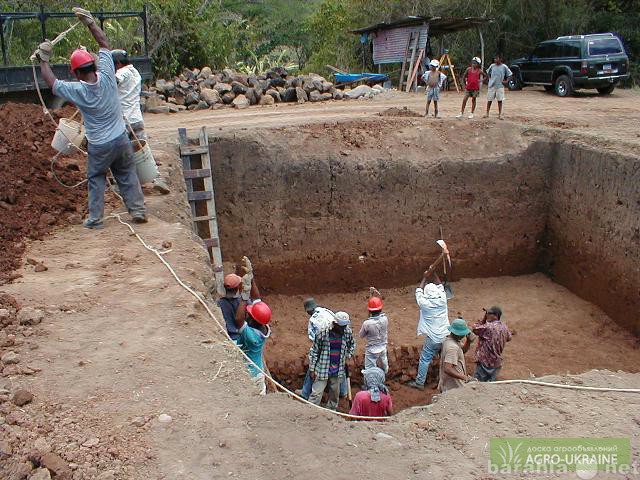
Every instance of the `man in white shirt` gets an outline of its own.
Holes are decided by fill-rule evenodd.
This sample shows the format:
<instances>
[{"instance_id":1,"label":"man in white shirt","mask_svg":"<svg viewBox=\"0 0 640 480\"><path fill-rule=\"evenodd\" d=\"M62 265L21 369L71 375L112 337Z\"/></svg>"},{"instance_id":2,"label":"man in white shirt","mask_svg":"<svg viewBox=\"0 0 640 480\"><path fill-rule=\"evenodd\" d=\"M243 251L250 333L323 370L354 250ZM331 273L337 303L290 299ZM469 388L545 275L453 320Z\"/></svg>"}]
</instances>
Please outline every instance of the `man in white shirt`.
<instances>
[{"instance_id":1,"label":"man in white shirt","mask_svg":"<svg viewBox=\"0 0 640 480\"><path fill-rule=\"evenodd\" d=\"M436 266L431 266L424 274L421 284L416 290L416 300L420 310L420 316L416 334L425 336L425 341L421 354L416 379L406 384L420 390L424 389L429 366L433 358L440 353L444 341L450 333L449 325L447 299L444 287L435 271Z\"/></svg>"},{"instance_id":2,"label":"man in white shirt","mask_svg":"<svg viewBox=\"0 0 640 480\"><path fill-rule=\"evenodd\" d=\"M140 98L142 82L141 76L137 70L130 62L128 54L125 50L113 50L112 53L113 62L116 70L115 74L116 78L121 106L124 117L128 123L127 130L129 137L133 140L134 136L131 131L132 129L136 137L141 140L147 140L142 112L140 106ZM163 194L167 194L171 191L159 175L152 182L154 189Z\"/></svg>"}]
</instances>

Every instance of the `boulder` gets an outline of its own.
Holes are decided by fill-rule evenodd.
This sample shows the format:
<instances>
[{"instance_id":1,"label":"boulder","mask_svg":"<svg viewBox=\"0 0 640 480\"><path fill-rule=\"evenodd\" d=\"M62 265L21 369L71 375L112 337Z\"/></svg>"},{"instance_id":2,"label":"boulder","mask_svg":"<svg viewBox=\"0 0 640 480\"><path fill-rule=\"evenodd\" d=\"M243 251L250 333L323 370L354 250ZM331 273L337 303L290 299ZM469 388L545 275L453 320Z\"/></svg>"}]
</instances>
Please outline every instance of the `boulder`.
<instances>
[{"instance_id":1,"label":"boulder","mask_svg":"<svg viewBox=\"0 0 640 480\"><path fill-rule=\"evenodd\" d=\"M309 101L313 102L317 102L322 100L321 95L322 95L319 91L315 90L313 90L309 93L308 97Z\"/></svg>"},{"instance_id":2,"label":"boulder","mask_svg":"<svg viewBox=\"0 0 640 480\"><path fill-rule=\"evenodd\" d=\"M277 77L269 80L268 86L271 88L280 87L284 87L286 84L286 80L281 77Z\"/></svg>"},{"instance_id":3,"label":"boulder","mask_svg":"<svg viewBox=\"0 0 640 480\"><path fill-rule=\"evenodd\" d=\"M240 82L236 81L231 82L231 86L233 93L237 95L244 94L245 94L247 90L247 86L246 86Z\"/></svg>"},{"instance_id":4,"label":"boulder","mask_svg":"<svg viewBox=\"0 0 640 480\"><path fill-rule=\"evenodd\" d=\"M370 87L366 85L361 85L343 94L347 97L351 99L355 99L359 98L363 96L368 96L372 93L373 89Z\"/></svg>"},{"instance_id":5,"label":"boulder","mask_svg":"<svg viewBox=\"0 0 640 480\"><path fill-rule=\"evenodd\" d=\"M308 96L306 92L303 88L299 87L296 87L295 92L296 90L296 96L298 103L303 103L307 101L308 101Z\"/></svg>"},{"instance_id":6,"label":"boulder","mask_svg":"<svg viewBox=\"0 0 640 480\"><path fill-rule=\"evenodd\" d=\"M5 352L0 358L0 362L1 360L4 365L16 364L20 362L20 356L16 353L10 350L10 351Z\"/></svg>"},{"instance_id":7,"label":"boulder","mask_svg":"<svg viewBox=\"0 0 640 480\"><path fill-rule=\"evenodd\" d=\"M330 92L334 86L333 83L329 82L325 80L321 82L321 90L323 93L326 92Z\"/></svg>"},{"instance_id":8,"label":"boulder","mask_svg":"<svg viewBox=\"0 0 640 480\"><path fill-rule=\"evenodd\" d=\"M273 79L278 77L283 78L287 77L288 76L288 72L285 68L280 66L281 67L274 67L267 72L266 73L266 78Z\"/></svg>"},{"instance_id":9,"label":"boulder","mask_svg":"<svg viewBox=\"0 0 640 480\"><path fill-rule=\"evenodd\" d=\"M186 94L184 102L185 105L197 104L200 100L198 93L194 91L191 91Z\"/></svg>"},{"instance_id":10,"label":"boulder","mask_svg":"<svg viewBox=\"0 0 640 480\"><path fill-rule=\"evenodd\" d=\"M297 92L296 88L292 87L287 88L287 89L280 93L282 101L285 102L292 102L297 100Z\"/></svg>"},{"instance_id":11,"label":"boulder","mask_svg":"<svg viewBox=\"0 0 640 480\"><path fill-rule=\"evenodd\" d=\"M169 113L170 110L168 105L165 104L160 106L149 108L146 109L146 112L156 114L164 114Z\"/></svg>"},{"instance_id":12,"label":"boulder","mask_svg":"<svg viewBox=\"0 0 640 480\"><path fill-rule=\"evenodd\" d=\"M54 453L50 452L45 454L40 457L40 465L50 470L54 475L56 479L63 480L71 479L72 473L66 461L65 461L58 455Z\"/></svg>"},{"instance_id":13,"label":"boulder","mask_svg":"<svg viewBox=\"0 0 640 480\"><path fill-rule=\"evenodd\" d=\"M255 105L259 102L259 97L255 89L251 88L247 88L245 93L244 96L249 100L250 104L251 105Z\"/></svg>"},{"instance_id":14,"label":"boulder","mask_svg":"<svg viewBox=\"0 0 640 480\"><path fill-rule=\"evenodd\" d=\"M275 104L275 98L270 95L266 95L262 96L259 102L260 105L271 105Z\"/></svg>"},{"instance_id":15,"label":"boulder","mask_svg":"<svg viewBox=\"0 0 640 480\"><path fill-rule=\"evenodd\" d=\"M248 108L250 106L250 102L248 98L244 95L240 94L242 95L239 95L234 99L232 103L235 108L240 109Z\"/></svg>"},{"instance_id":16,"label":"boulder","mask_svg":"<svg viewBox=\"0 0 640 480\"><path fill-rule=\"evenodd\" d=\"M248 76L244 74L234 72L234 73L231 77L232 81L234 81L243 84L243 85L248 87L249 85L248 80Z\"/></svg>"},{"instance_id":17,"label":"boulder","mask_svg":"<svg viewBox=\"0 0 640 480\"><path fill-rule=\"evenodd\" d=\"M44 468L38 468L32 472L29 478L29 480L51 480L51 475L48 469Z\"/></svg>"},{"instance_id":18,"label":"boulder","mask_svg":"<svg viewBox=\"0 0 640 480\"><path fill-rule=\"evenodd\" d=\"M204 100L200 100L197 104L195 110L202 110L207 109L209 108L209 104Z\"/></svg>"},{"instance_id":19,"label":"boulder","mask_svg":"<svg viewBox=\"0 0 640 480\"><path fill-rule=\"evenodd\" d=\"M210 106L221 102L221 98L220 94L217 90L205 88L200 91L200 98L206 102Z\"/></svg>"},{"instance_id":20,"label":"boulder","mask_svg":"<svg viewBox=\"0 0 640 480\"><path fill-rule=\"evenodd\" d=\"M327 92L320 94L320 100L323 101L331 100L333 97L332 93L328 92Z\"/></svg>"},{"instance_id":21,"label":"boulder","mask_svg":"<svg viewBox=\"0 0 640 480\"><path fill-rule=\"evenodd\" d=\"M281 97L279 92L277 90L273 89L269 89L265 92L265 96L271 96L274 100L275 102L279 102L281 101Z\"/></svg>"},{"instance_id":22,"label":"boulder","mask_svg":"<svg viewBox=\"0 0 640 480\"><path fill-rule=\"evenodd\" d=\"M169 113L178 113L180 110L178 105L169 103L171 104L168 104L169 109Z\"/></svg>"},{"instance_id":23,"label":"boulder","mask_svg":"<svg viewBox=\"0 0 640 480\"><path fill-rule=\"evenodd\" d=\"M333 93L333 98L336 100L342 100L344 95L343 91L341 90L335 90Z\"/></svg>"},{"instance_id":24,"label":"boulder","mask_svg":"<svg viewBox=\"0 0 640 480\"><path fill-rule=\"evenodd\" d=\"M219 82L214 85L214 89L216 90L222 95L232 90L232 86L228 83Z\"/></svg>"},{"instance_id":25,"label":"boulder","mask_svg":"<svg viewBox=\"0 0 640 480\"><path fill-rule=\"evenodd\" d=\"M224 104L228 105L232 103L235 98L235 93L234 95L233 92L228 92L222 95L222 97L221 97Z\"/></svg>"},{"instance_id":26,"label":"boulder","mask_svg":"<svg viewBox=\"0 0 640 480\"><path fill-rule=\"evenodd\" d=\"M212 74L213 73L210 67L206 66L200 71L199 77L203 79L208 79Z\"/></svg>"},{"instance_id":27,"label":"boulder","mask_svg":"<svg viewBox=\"0 0 640 480\"><path fill-rule=\"evenodd\" d=\"M234 71L228 68L224 69L223 69L222 73L223 77L223 81L226 83L230 83L235 75Z\"/></svg>"},{"instance_id":28,"label":"boulder","mask_svg":"<svg viewBox=\"0 0 640 480\"><path fill-rule=\"evenodd\" d=\"M44 318L44 313L42 310L27 306L18 311L17 316L18 321L22 325L36 325L40 323Z\"/></svg>"}]
</instances>

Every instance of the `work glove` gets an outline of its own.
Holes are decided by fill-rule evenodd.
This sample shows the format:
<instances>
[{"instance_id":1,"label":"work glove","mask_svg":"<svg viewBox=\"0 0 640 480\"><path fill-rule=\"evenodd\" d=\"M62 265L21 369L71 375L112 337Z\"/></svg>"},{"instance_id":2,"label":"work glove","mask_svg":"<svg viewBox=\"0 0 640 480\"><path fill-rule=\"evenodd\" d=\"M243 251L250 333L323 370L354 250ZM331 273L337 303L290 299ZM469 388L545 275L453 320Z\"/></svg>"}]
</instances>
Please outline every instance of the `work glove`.
<instances>
[{"instance_id":1,"label":"work glove","mask_svg":"<svg viewBox=\"0 0 640 480\"><path fill-rule=\"evenodd\" d=\"M253 278L253 274L245 274L242 278L242 284L241 299L247 302L250 298L252 282Z\"/></svg>"},{"instance_id":2,"label":"work glove","mask_svg":"<svg viewBox=\"0 0 640 480\"><path fill-rule=\"evenodd\" d=\"M88 10L78 7L74 7L72 10L80 22L87 26L87 27L95 23L95 21L91 14Z\"/></svg>"},{"instance_id":3,"label":"work glove","mask_svg":"<svg viewBox=\"0 0 640 480\"><path fill-rule=\"evenodd\" d=\"M41 43L34 53L32 57L36 58L41 62L49 62L50 58L53 53L53 45L50 40L46 40Z\"/></svg>"}]
</instances>

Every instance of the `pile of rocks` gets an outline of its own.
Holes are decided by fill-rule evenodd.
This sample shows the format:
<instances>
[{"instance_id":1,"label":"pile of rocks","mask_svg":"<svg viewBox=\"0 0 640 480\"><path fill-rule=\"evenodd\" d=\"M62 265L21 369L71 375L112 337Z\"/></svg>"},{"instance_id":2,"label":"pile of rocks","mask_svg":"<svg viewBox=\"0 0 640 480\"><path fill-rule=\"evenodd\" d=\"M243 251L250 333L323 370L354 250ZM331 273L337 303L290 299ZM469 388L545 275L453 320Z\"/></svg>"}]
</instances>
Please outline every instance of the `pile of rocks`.
<instances>
[{"instance_id":1,"label":"pile of rocks","mask_svg":"<svg viewBox=\"0 0 640 480\"><path fill-rule=\"evenodd\" d=\"M150 113L173 113L184 110L216 109L228 106L240 109L255 105L270 105L281 102L298 102L298 103L361 98L371 98L385 90L381 85L372 86L361 85L353 89L340 90L323 77L315 74L292 76L282 67L273 68L263 75L256 76L239 73L227 68L219 72L213 72L208 66L200 69L185 69L181 75L172 80L158 79L153 86L143 88L141 102L143 110Z\"/></svg>"}]
</instances>

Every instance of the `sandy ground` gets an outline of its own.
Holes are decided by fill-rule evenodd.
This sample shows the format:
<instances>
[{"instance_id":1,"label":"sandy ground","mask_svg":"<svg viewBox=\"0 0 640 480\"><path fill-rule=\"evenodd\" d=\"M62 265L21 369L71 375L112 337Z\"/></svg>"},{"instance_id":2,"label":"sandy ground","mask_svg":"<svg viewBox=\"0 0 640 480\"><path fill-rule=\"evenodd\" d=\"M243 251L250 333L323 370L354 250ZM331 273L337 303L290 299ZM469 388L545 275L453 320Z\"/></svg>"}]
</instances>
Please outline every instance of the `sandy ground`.
<instances>
[{"instance_id":1,"label":"sandy ground","mask_svg":"<svg viewBox=\"0 0 640 480\"><path fill-rule=\"evenodd\" d=\"M549 128L579 135L583 139L613 147L639 147L640 135L634 126L640 121L640 93L636 90L616 89L612 95L604 97L590 91L579 92L575 97L561 98L548 93L541 88L527 88L521 91L508 92L504 109L506 120L529 125L533 128ZM391 92L369 100L335 101L321 103L289 104L255 107L240 111L229 109L184 112L173 115L147 115L145 121L152 140L157 143L172 143L177 134L177 126L194 129L206 124L211 135L215 135L215 130L230 130L246 128L270 128L313 123L332 122L365 118L391 107L407 107L419 113L424 113L424 95ZM463 97L461 93L448 92L443 96L439 106L442 119L453 119L459 111ZM486 104L484 93L478 100L475 120L460 120L461 126L470 121L481 122ZM493 105L491 122L497 117L497 105ZM424 122L434 122L431 117Z\"/></svg>"},{"instance_id":2,"label":"sandy ground","mask_svg":"<svg viewBox=\"0 0 640 480\"><path fill-rule=\"evenodd\" d=\"M640 462L640 396L629 394L597 394L518 385L474 385L443 396L429 409L408 410L385 424L346 422L277 395L257 398L237 353L216 332L216 326L187 293L176 285L164 267L113 219L102 232L85 231L81 226L68 227L42 241L30 242L25 255L44 261L49 270L40 273L25 265L22 279L1 288L25 305L42 308L46 316L41 324L21 330L12 349L21 356L20 363L34 367L36 374L0 377L0 388L11 392L24 387L36 395L32 402L18 409L2 390L0 414L0 478L22 480L28 476L27 456L53 450L63 464L55 478L134 480L138 479L285 478L341 479L350 477L480 479L496 478L487 473L487 444L493 436L631 437L632 460ZM601 142L636 142L639 98L634 92L617 92L609 98L586 96L563 100L533 91L509 94L508 115L519 105L533 125L556 121L574 124L573 117L589 117L572 129L578 134L599 134ZM147 118L153 141L172 143L177 125L240 128L274 126L273 114L284 111L285 122L302 123L366 115L396 105L420 106L420 96L374 102L302 106L211 112ZM543 325L557 326L566 302L584 314L566 319L610 346L594 364L624 357L629 350L625 342L614 352L616 333L603 325L604 318L589 308L538 276L506 281L512 289L492 289L491 282L475 284L478 295L453 307L472 318L486 302L526 302L520 282L542 283L535 291L541 310L554 313ZM176 221L184 213L184 200L179 196L147 198L152 221L139 230L156 248L168 240L174 249L165 256L188 283L204 293L211 276L204 254L189 229ZM620 372L621 365L612 365L613 370L550 378L554 381L589 385L639 387L639 375ZM583 346L594 345L570 330L557 332L561 345L545 365L579 365L572 357L584 356ZM539 340L531 317L518 320L518 337ZM528 365L514 354L517 337L509 347L505 377L514 365ZM389 294L389 310L410 304L410 291L405 289L395 308ZM407 336L415 324L415 314L407 315ZM454 114L457 107L444 101L443 113ZM166 425L157 420L163 412L174 419ZM517 319L509 307L506 318L515 325ZM537 351L532 340L525 361ZM461 282L457 296L472 286Z\"/></svg>"}]
</instances>

